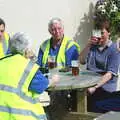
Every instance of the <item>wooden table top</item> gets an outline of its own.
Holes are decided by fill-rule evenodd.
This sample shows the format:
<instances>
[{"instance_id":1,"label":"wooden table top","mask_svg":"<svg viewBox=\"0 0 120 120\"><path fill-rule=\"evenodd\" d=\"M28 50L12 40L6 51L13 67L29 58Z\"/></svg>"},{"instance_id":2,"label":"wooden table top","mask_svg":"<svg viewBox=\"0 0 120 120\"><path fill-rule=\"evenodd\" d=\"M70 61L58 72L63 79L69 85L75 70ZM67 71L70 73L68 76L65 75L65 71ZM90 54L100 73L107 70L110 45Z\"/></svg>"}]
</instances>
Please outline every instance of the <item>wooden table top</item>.
<instances>
[{"instance_id":1,"label":"wooden table top","mask_svg":"<svg viewBox=\"0 0 120 120\"><path fill-rule=\"evenodd\" d=\"M79 75L77 76L72 76L72 72L71 71L69 72L58 72L57 69L52 69L54 70L50 70L50 74L49 79L52 75L57 74L60 76L60 81L57 83L56 83L54 87L49 88L50 91L55 90L68 90L73 89L71 90L76 89L82 89L90 87L95 85L96 84L97 84L101 77L102 76L98 74L90 71L88 71L84 69L85 70L80 70Z\"/></svg>"}]
</instances>

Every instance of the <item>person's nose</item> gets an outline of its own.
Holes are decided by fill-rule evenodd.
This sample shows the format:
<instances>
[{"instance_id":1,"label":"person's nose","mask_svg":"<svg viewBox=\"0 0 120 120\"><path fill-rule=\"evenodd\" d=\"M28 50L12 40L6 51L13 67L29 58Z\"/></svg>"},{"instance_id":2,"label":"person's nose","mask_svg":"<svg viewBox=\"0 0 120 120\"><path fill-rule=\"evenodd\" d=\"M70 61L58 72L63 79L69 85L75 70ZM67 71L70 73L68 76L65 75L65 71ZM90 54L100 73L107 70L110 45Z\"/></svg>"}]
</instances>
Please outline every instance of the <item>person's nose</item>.
<instances>
[{"instance_id":1,"label":"person's nose","mask_svg":"<svg viewBox=\"0 0 120 120\"><path fill-rule=\"evenodd\" d=\"M59 29L56 29L55 32L56 33L58 34L60 32Z\"/></svg>"}]
</instances>

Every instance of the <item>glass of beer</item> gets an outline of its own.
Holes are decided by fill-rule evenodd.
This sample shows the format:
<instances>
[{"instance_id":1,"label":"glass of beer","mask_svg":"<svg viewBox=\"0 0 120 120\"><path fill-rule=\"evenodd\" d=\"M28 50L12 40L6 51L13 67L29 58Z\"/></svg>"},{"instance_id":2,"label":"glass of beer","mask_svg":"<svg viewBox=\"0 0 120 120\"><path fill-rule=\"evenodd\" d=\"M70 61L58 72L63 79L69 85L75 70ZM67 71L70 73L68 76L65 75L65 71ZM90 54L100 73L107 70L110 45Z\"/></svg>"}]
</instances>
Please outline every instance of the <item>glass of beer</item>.
<instances>
[{"instance_id":1,"label":"glass of beer","mask_svg":"<svg viewBox=\"0 0 120 120\"><path fill-rule=\"evenodd\" d=\"M56 66L56 59L55 58L57 57L53 56L50 56L49 54L48 59L48 68L51 69L55 68Z\"/></svg>"},{"instance_id":2,"label":"glass of beer","mask_svg":"<svg viewBox=\"0 0 120 120\"><path fill-rule=\"evenodd\" d=\"M77 60L72 60L71 64L72 66L72 75L75 76L79 75L79 61Z\"/></svg>"},{"instance_id":3,"label":"glass of beer","mask_svg":"<svg viewBox=\"0 0 120 120\"><path fill-rule=\"evenodd\" d=\"M94 41L99 42L99 40L100 40L102 35L101 34L101 30L97 29L93 29L95 30L92 30L92 38L94 38Z\"/></svg>"}]
</instances>

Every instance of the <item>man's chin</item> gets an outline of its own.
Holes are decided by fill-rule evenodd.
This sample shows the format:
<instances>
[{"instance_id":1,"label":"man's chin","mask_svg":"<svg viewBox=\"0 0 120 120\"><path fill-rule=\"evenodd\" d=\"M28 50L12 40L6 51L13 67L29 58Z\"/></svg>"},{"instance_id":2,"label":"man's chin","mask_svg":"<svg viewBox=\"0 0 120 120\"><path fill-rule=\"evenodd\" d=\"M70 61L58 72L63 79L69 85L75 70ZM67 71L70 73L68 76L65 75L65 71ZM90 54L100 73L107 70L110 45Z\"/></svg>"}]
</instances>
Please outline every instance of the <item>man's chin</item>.
<instances>
[{"instance_id":1,"label":"man's chin","mask_svg":"<svg viewBox=\"0 0 120 120\"><path fill-rule=\"evenodd\" d=\"M55 36L55 39L61 39L63 37L59 36Z\"/></svg>"}]
</instances>

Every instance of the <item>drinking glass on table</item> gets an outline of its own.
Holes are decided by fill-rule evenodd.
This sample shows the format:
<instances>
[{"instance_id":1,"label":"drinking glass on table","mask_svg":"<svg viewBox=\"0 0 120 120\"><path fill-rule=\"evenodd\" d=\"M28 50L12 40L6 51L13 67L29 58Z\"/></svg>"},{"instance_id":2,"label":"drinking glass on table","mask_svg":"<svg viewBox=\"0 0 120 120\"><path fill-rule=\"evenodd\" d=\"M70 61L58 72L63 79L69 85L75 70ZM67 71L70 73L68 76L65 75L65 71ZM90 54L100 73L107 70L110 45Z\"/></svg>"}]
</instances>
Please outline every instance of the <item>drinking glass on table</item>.
<instances>
[{"instance_id":1,"label":"drinking glass on table","mask_svg":"<svg viewBox=\"0 0 120 120\"><path fill-rule=\"evenodd\" d=\"M56 67L56 56L50 56L49 54L48 59L48 65L49 69L52 69Z\"/></svg>"},{"instance_id":2,"label":"drinking glass on table","mask_svg":"<svg viewBox=\"0 0 120 120\"><path fill-rule=\"evenodd\" d=\"M75 76L79 75L79 61L77 60L72 60L71 64L72 66L72 75Z\"/></svg>"}]
</instances>

